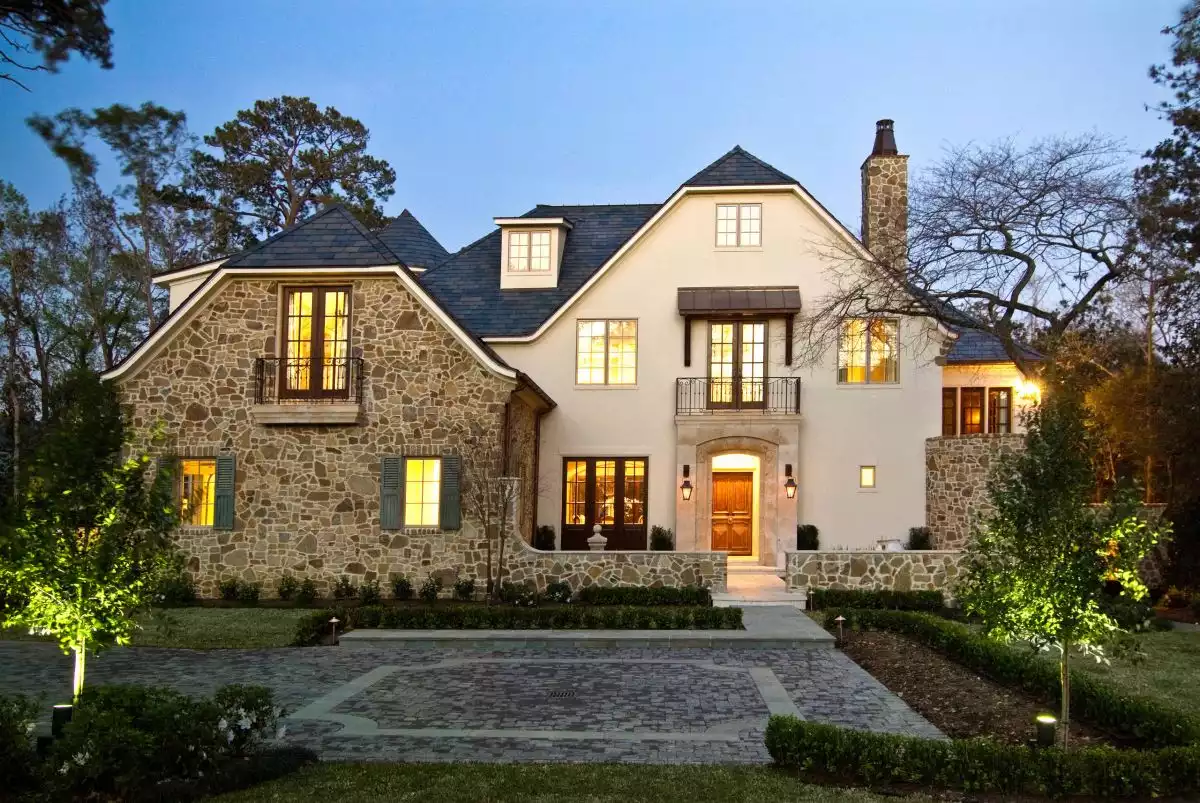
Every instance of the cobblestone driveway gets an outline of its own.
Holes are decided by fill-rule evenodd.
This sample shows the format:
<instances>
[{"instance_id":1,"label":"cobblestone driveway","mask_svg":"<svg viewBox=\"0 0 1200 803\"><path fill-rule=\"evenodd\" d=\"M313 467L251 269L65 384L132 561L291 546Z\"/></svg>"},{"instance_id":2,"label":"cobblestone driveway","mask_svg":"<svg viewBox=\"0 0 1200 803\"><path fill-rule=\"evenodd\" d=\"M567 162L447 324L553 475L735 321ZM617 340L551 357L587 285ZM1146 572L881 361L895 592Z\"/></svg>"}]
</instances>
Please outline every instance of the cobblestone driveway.
<instances>
[{"instance_id":1,"label":"cobblestone driveway","mask_svg":"<svg viewBox=\"0 0 1200 803\"><path fill-rule=\"evenodd\" d=\"M195 651L142 648L113 650L90 662L88 683L164 684L190 694L209 694L226 682L269 685L291 713L286 741L311 746L330 760L445 761L612 761L658 763L755 763L767 761L762 732L770 713L793 713L808 719L886 732L940 737L937 730L842 654L828 647L787 650L692 649L688 650L562 648L535 649L300 649ZM51 645L0 641L0 692L46 693L57 701L69 688L70 660Z\"/></svg>"}]
</instances>

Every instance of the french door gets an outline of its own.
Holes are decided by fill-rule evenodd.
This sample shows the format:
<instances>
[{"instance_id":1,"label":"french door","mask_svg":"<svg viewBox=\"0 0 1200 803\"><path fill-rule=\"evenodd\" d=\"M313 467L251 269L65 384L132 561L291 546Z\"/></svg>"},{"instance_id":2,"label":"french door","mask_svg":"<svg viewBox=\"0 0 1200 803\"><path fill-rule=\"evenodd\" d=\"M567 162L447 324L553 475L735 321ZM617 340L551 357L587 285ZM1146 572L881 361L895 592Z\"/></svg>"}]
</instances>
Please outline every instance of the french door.
<instances>
[{"instance_id":1,"label":"french door","mask_svg":"<svg viewBox=\"0 0 1200 803\"><path fill-rule=\"evenodd\" d=\"M709 377L708 408L713 409L763 409L765 402L765 391L767 348L766 341L767 321L710 321Z\"/></svg>"},{"instance_id":2,"label":"french door","mask_svg":"<svg viewBox=\"0 0 1200 803\"><path fill-rule=\"evenodd\" d=\"M280 367L281 398L345 398L349 396L350 376L349 344L350 314L350 287L314 287L289 287L285 292L284 349Z\"/></svg>"},{"instance_id":3,"label":"french door","mask_svg":"<svg viewBox=\"0 0 1200 803\"><path fill-rule=\"evenodd\" d=\"M586 550L595 525L601 525L601 532L607 539L606 550L639 550L647 547L646 509L647 493L647 459L643 457L570 457L564 459L563 486L562 549L567 550Z\"/></svg>"}]
</instances>

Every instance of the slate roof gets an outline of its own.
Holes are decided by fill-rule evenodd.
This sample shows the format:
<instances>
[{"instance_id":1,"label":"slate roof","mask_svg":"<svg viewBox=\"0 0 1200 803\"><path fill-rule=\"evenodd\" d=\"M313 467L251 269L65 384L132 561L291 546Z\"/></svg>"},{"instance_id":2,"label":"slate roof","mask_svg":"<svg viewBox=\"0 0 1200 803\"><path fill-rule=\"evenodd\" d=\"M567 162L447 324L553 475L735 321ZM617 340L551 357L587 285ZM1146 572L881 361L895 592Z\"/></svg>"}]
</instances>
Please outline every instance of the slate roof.
<instances>
[{"instance_id":1,"label":"slate roof","mask_svg":"<svg viewBox=\"0 0 1200 803\"><path fill-rule=\"evenodd\" d=\"M263 242L229 258L222 267L227 268L325 267L361 267L397 264L400 260L377 236L369 231L342 204L335 204L276 234Z\"/></svg>"},{"instance_id":2,"label":"slate roof","mask_svg":"<svg viewBox=\"0 0 1200 803\"><path fill-rule=\"evenodd\" d=\"M735 147L706 167L682 185L696 187L719 186L800 184L797 180L754 156L735 144Z\"/></svg>"},{"instance_id":3,"label":"slate roof","mask_svg":"<svg viewBox=\"0 0 1200 803\"><path fill-rule=\"evenodd\" d=\"M404 262L411 267L433 268L451 255L416 218L406 209L377 234L379 239Z\"/></svg>"},{"instance_id":4,"label":"slate roof","mask_svg":"<svg viewBox=\"0 0 1200 803\"><path fill-rule=\"evenodd\" d=\"M954 327L959 336L946 355L946 363L953 364L1012 362L1011 358L1006 352L1000 339L991 333L979 330ZM1022 344L1018 343L1026 360L1039 361L1044 359L1044 355Z\"/></svg>"},{"instance_id":5,"label":"slate roof","mask_svg":"<svg viewBox=\"0 0 1200 803\"><path fill-rule=\"evenodd\" d=\"M659 210L660 204L586 205L538 205L521 217L564 217L574 226L566 238L557 288L500 292L501 234L496 230L456 253L420 278L422 285L479 337L530 335L563 304L631 237Z\"/></svg>"}]
</instances>

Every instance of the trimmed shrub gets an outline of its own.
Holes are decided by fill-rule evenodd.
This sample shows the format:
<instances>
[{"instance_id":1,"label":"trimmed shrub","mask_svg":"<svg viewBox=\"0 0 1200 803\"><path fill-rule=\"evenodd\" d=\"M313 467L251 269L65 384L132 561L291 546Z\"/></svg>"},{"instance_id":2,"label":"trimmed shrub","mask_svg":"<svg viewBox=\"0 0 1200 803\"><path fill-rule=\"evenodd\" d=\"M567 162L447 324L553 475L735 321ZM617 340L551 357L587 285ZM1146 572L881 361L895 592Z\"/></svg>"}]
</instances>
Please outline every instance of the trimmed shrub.
<instances>
[{"instance_id":1,"label":"trimmed shrub","mask_svg":"<svg viewBox=\"0 0 1200 803\"><path fill-rule=\"evenodd\" d=\"M797 549L814 551L819 549L819 530L815 525L809 524L801 524L797 526Z\"/></svg>"},{"instance_id":2,"label":"trimmed shrub","mask_svg":"<svg viewBox=\"0 0 1200 803\"><path fill-rule=\"evenodd\" d=\"M537 528L534 539L533 545L535 549L546 551L551 551L555 550L556 534L554 527L547 525L542 525Z\"/></svg>"},{"instance_id":3,"label":"trimmed shrub","mask_svg":"<svg viewBox=\"0 0 1200 803\"><path fill-rule=\"evenodd\" d=\"M402 575L394 576L392 581L393 587L393 598L397 600L404 601L412 599L413 595L413 587L411 581L406 577Z\"/></svg>"},{"instance_id":4,"label":"trimmed shrub","mask_svg":"<svg viewBox=\"0 0 1200 803\"><path fill-rule=\"evenodd\" d=\"M295 596L296 605L305 606L313 604L319 597L318 591L315 582L310 578L305 578L300 584Z\"/></svg>"},{"instance_id":5,"label":"trimmed shrub","mask_svg":"<svg viewBox=\"0 0 1200 803\"><path fill-rule=\"evenodd\" d=\"M277 595L280 600L288 601L295 597L300 587L300 583L293 575L284 575L279 580L277 584Z\"/></svg>"},{"instance_id":6,"label":"trimmed shrub","mask_svg":"<svg viewBox=\"0 0 1200 803\"><path fill-rule=\"evenodd\" d=\"M533 607L440 605L436 606L361 607L323 611L304 618L297 625L295 645L306 646L316 645L329 630L328 618L337 616L346 630L361 627L374 627L407 629L742 629L742 612L741 608L721 608L694 606L656 607L594 606Z\"/></svg>"},{"instance_id":7,"label":"trimmed shrub","mask_svg":"<svg viewBox=\"0 0 1200 803\"><path fill-rule=\"evenodd\" d=\"M221 599L228 601L237 601L240 583L236 578L227 578L219 582L218 589Z\"/></svg>"},{"instance_id":8,"label":"trimmed shrub","mask_svg":"<svg viewBox=\"0 0 1200 803\"><path fill-rule=\"evenodd\" d=\"M244 605L253 606L258 604L261 593L261 584L256 582L244 582L238 584L237 595L237 600Z\"/></svg>"},{"instance_id":9,"label":"trimmed shrub","mask_svg":"<svg viewBox=\"0 0 1200 803\"><path fill-rule=\"evenodd\" d=\"M33 732L38 713L38 705L34 700L18 695L0 695L0 789L17 795L34 787L37 779L37 758L34 746Z\"/></svg>"},{"instance_id":10,"label":"trimmed shrub","mask_svg":"<svg viewBox=\"0 0 1200 803\"><path fill-rule=\"evenodd\" d=\"M1161 599L1161 604L1165 607L1171 609L1181 609L1189 607L1192 602L1192 594L1190 590L1181 588L1174 586L1170 586Z\"/></svg>"},{"instance_id":11,"label":"trimmed shrub","mask_svg":"<svg viewBox=\"0 0 1200 803\"><path fill-rule=\"evenodd\" d=\"M938 611L945 607L944 593L940 591L906 591L851 589L814 589L809 591L810 606L817 611L832 608L847 608L919 611Z\"/></svg>"},{"instance_id":12,"label":"trimmed shrub","mask_svg":"<svg viewBox=\"0 0 1200 803\"><path fill-rule=\"evenodd\" d=\"M364 605L378 605L382 600L382 596L379 583L373 580L365 582L360 586L358 592L360 601Z\"/></svg>"},{"instance_id":13,"label":"trimmed shrub","mask_svg":"<svg viewBox=\"0 0 1200 803\"><path fill-rule=\"evenodd\" d=\"M659 606L685 605L690 606L712 606L712 593L706 588L699 586L668 587L618 586L608 587L590 586L579 590L578 601L584 605Z\"/></svg>"},{"instance_id":14,"label":"trimmed shrub","mask_svg":"<svg viewBox=\"0 0 1200 803\"><path fill-rule=\"evenodd\" d=\"M655 525L651 528L649 541L650 550L655 551L670 551L674 550L674 532L670 529Z\"/></svg>"},{"instance_id":15,"label":"trimmed shrub","mask_svg":"<svg viewBox=\"0 0 1200 803\"><path fill-rule=\"evenodd\" d=\"M550 582L547 586L545 594L545 598L551 602L560 603L570 603L572 598L572 591L568 582L559 580Z\"/></svg>"},{"instance_id":16,"label":"trimmed shrub","mask_svg":"<svg viewBox=\"0 0 1200 803\"><path fill-rule=\"evenodd\" d=\"M180 573L168 575L160 579L154 598L155 604L165 607L180 607L193 605L197 598L196 584L190 574L182 570Z\"/></svg>"},{"instance_id":17,"label":"trimmed shrub","mask_svg":"<svg viewBox=\"0 0 1200 803\"><path fill-rule=\"evenodd\" d=\"M932 550L932 536L930 528L923 526L918 527L911 527L908 532L908 537L905 549L913 551Z\"/></svg>"},{"instance_id":18,"label":"trimmed shrub","mask_svg":"<svg viewBox=\"0 0 1200 803\"><path fill-rule=\"evenodd\" d=\"M535 607L540 604L542 598L534 586L527 584L517 584L509 582L501 583L500 599L504 602L519 607Z\"/></svg>"},{"instance_id":19,"label":"trimmed shrub","mask_svg":"<svg viewBox=\"0 0 1200 803\"><path fill-rule=\"evenodd\" d=\"M794 716L771 716L765 735L767 749L775 762L783 768L872 785L901 784L932 788L958 789L971 794L1034 795L1038 796L1151 797L1188 794L1200 790L1200 747L1177 747L1146 751L1091 747L1066 751L1056 748L1039 749L998 743L982 739L941 741L853 730L825 724L802 721Z\"/></svg>"},{"instance_id":20,"label":"trimmed shrub","mask_svg":"<svg viewBox=\"0 0 1200 803\"><path fill-rule=\"evenodd\" d=\"M442 589L442 579L430 574L422 584L418 593L420 598L426 602L433 602L437 600Z\"/></svg>"},{"instance_id":21,"label":"trimmed shrub","mask_svg":"<svg viewBox=\"0 0 1200 803\"><path fill-rule=\"evenodd\" d=\"M1057 663L1040 658L1029 649L1019 649L988 638L962 624L927 614L902 611L831 609L824 612L826 628L831 628L837 615L844 615L850 628L886 630L899 633L928 646L964 666L1001 684L1018 688L1049 704L1059 705L1061 690ZM1127 696L1087 673L1075 669L1071 674L1071 708L1073 717L1107 730L1121 737L1154 747L1200 745L1200 722L1146 699Z\"/></svg>"},{"instance_id":22,"label":"trimmed shrub","mask_svg":"<svg viewBox=\"0 0 1200 803\"><path fill-rule=\"evenodd\" d=\"M470 601L474 599L476 587L475 578L463 578L456 580L454 587L454 594L457 599L465 601Z\"/></svg>"},{"instance_id":23,"label":"trimmed shrub","mask_svg":"<svg viewBox=\"0 0 1200 803\"><path fill-rule=\"evenodd\" d=\"M332 591L332 595L335 600L345 600L357 598L358 593L358 587L354 585L346 575L341 575L338 580L334 585Z\"/></svg>"}]
</instances>

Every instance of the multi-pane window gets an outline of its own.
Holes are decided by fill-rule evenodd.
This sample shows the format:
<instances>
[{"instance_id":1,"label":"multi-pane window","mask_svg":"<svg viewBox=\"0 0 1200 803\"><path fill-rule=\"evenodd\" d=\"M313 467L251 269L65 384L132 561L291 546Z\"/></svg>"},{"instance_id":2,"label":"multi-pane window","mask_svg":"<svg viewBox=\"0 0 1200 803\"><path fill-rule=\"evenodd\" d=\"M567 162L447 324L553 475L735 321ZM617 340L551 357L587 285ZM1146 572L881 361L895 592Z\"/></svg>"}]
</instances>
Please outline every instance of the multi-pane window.
<instances>
[{"instance_id":1,"label":"multi-pane window","mask_svg":"<svg viewBox=\"0 0 1200 803\"><path fill-rule=\"evenodd\" d=\"M848 319L843 321L840 334L838 355L838 383L843 384L882 384L898 382L898 321L894 319Z\"/></svg>"},{"instance_id":2,"label":"multi-pane window","mask_svg":"<svg viewBox=\"0 0 1200 803\"><path fill-rule=\"evenodd\" d=\"M214 512L216 463L215 459L183 459L180 464L180 519L182 524L194 526L212 526Z\"/></svg>"},{"instance_id":3,"label":"multi-pane window","mask_svg":"<svg viewBox=\"0 0 1200 803\"><path fill-rule=\"evenodd\" d=\"M761 407L764 401L766 361L766 323L762 321L741 322L710 322L709 383L709 408L734 407Z\"/></svg>"},{"instance_id":4,"label":"multi-pane window","mask_svg":"<svg viewBox=\"0 0 1200 803\"><path fill-rule=\"evenodd\" d=\"M551 269L551 233L547 230L535 231L511 231L509 237L507 268L508 272L545 272Z\"/></svg>"},{"instance_id":5,"label":"multi-pane window","mask_svg":"<svg viewBox=\"0 0 1200 803\"><path fill-rule=\"evenodd\" d=\"M349 389L349 348L350 288L300 287L287 289L285 296L285 330L282 372L284 396L295 397L320 396L346 396Z\"/></svg>"},{"instance_id":6,"label":"multi-pane window","mask_svg":"<svg viewBox=\"0 0 1200 803\"><path fill-rule=\"evenodd\" d=\"M404 514L404 526L409 527L439 527L441 485L441 458L406 458L405 465Z\"/></svg>"},{"instance_id":7,"label":"multi-pane window","mask_svg":"<svg viewBox=\"0 0 1200 803\"><path fill-rule=\"evenodd\" d=\"M646 479L645 474L645 460L628 460L624 460L623 519L626 525L645 525L645 520Z\"/></svg>"},{"instance_id":8,"label":"multi-pane window","mask_svg":"<svg viewBox=\"0 0 1200 803\"><path fill-rule=\"evenodd\" d=\"M635 385L637 381L637 320L584 320L577 323L576 384L581 384Z\"/></svg>"},{"instance_id":9,"label":"multi-pane window","mask_svg":"<svg viewBox=\"0 0 1200 803\"><path fill-rule=\"evenodd\" d=\"M591 536L595 525L601 525L608 540L607 549L646 549L646 526L648 463L645 457L566 457L563 462L563 549L588 549L587 538Z\"/></svg>"},{"instance_id":10,"label":"multi-pane window","mask_svg":"<svg viewBox=\"0 0 1200 803\"><path fill-rule=\"evenodd\" d=\"M594 483L595 488L594 499L594 515L592 520L594 524L611 525L615 522L617 484L616 483L616 460L595 460Z\"/></svg>"},{"instance_id":11,"label":"multi-pane window","mask_svg":"<svg viewBox=\"0 0 1200 803\"><path fill-rule=\"evenodd\" d=\"M587 505L588 473L586 460L570 460L566 462L564 524L583 525L587 522Z\"/></svg>"},{"instance_id":12,"label":"multi-pane window","mask_svg":"<svg viewBox=\"0 0 1200 803\"><path fill-rule=\"evenodd\" d=\"M942 395L941 420L941 436L954 436L957 431L957 388L943 388Z\"/></svg>"},{"instance_id":13,"label":"multi-pane window","mask_svg":"<svg viewBox=\"0 0 1200 803\"><path fill-rule=\"evenodd\" d=\"M988 415L987 428L989 433L1002 434L1011 433L1012 388L1006 387L999 388L994 387L988 389Z\"/></svg>"},{"instance_id":14,"label":"multi-pane window","mask_svg":"<svg viewBox=\"0 0 1200 803\"><path fill-rule=\"evenodd\" d=\"M761 204L718 204L717 209L717 222L716 245L720 247L756 247L761 245Z\"/></svg>"},{"instance_id":15,"label":"multi-pane window","mask_svg":"<svg viewBox=\"0 0 1200 803\"><path fill-rule=\"evenodd\" d=\"M984 387L964 387L960 389L961 409L961 415L960 434L966 435L973 434L979 434L983 433L984 415Z\"/></svg>"}]
</instances>

